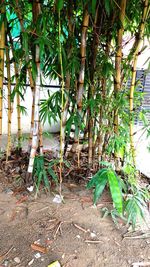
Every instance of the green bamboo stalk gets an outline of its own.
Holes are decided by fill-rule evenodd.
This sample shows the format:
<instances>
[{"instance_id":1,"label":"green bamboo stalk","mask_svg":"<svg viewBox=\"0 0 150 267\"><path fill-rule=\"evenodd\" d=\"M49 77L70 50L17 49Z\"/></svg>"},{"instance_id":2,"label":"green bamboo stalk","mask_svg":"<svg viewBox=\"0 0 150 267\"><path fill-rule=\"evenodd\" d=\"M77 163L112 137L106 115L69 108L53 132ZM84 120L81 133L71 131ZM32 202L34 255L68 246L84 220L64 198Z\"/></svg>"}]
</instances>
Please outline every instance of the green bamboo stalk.
<instances>
[{"instance_id":1,"label":"green bamboo stalk","mask_svg":"<svg viewBox=\"0 0 150 267\"><path fill-rule=\"evenodd\" d=\"M41 75L40 62L40 48L38 44L36 44L35 51L35 60L37 71L35 83L35 94L34 121L32 139L32 143L30 155L28 168L27 173L27 179L29 183L32 178L32 174L33 170L34 162L35 157L38 146L39 130L40 121L39 116L40 96L40 84L41 80L40 79ZM38 15L41 13L41 6L39 2L39 1L33 3L33 18L35 25L37 22Z\"/></svg>"},{"instance_id":2,"label":"green bamboo stalk","mask_svg":"<svg viewBox=\"0 0 150 267\"><path fill-rule=\"evenodd\" d=\"M64 148L63 131L63 125L64 113L63 115L64 107L64 85L65 87L64 78L64 74L62 58L62 50L60 36L61 38L61 28L60 15L60 11L58 12L59 22L59 56L61 72L61 106L62 112L61 112L60 129L60 175L59 180L60 184L59 189L60 196L62 196L62 185L63 179L62 175L63 165L63 156Z\"/></svg>"},{"instance_id":3,"label":"green bamboo stalk","mask_svg":"<svg viewBox=\"0 0 150 267\"><path fill-rule=\"evenodd\" d=\"M133 162L134 166L136 163L136 159L134 143L134 137L133 139L134 133L134 120L133 116L134 100L134 94L136 79L136 69L139 52L140 51L143 40L144 32L146 23L146 19L148 18L150 4L149 6L149 0L145 0L144 2L144 6L142 14L141 22L140 22L138 34L136 35L136 39L134 49L133 57L132 72L131 84L130 91L130 97L129 101L130 107L130 149L132 157Z\"/></svg>"},{"instance_id":4,"label":"green bamboo stalk","mask_svg":"<svg viewBox=\"0 0 150 267\"><path fill-rule=\"evenodd\" d=\"M7 99L8 101L8 120L7 127L8 125L7 132L7 144L6 157L6 161L8 161L8 160L11 155L11 114L12 116L11 107L11 80L10 65L10 61L9 48L7 43L6 52L6 59L7 71L8 87L7 85L8 95Z\"/></svg>"},{"instance_id":5,"label":"green bamboo stalk","mask_svg":"<svg viewBox=\"0 0 150 267\"><path fill-rule=\"evenodd\" d=\"M65 84L65 88L66 94L64 100L64 106L62 112L62 127L61 131L62 143L62 147L63 153L64 155L65 143L65 129L67 118L69 106L69 95L71 79L70 71L68 70L66 71ZM70 41L72 37L74 32L74 28L73 11L73 1L71 0L68 6L68 10L67 14L68 18L68 38ZM71 60L72 50L72 44L71 41L67 50L67 58L69 62ZM66 148L67 150L67 147Z\"/></svg>"},{"instance_id":6,"label":"green bamboo stalk","mask_svg":"<svg viewBox=\"0 0 150 267\"><path fill-rule=\"evenodd\" d=\"M115 98L117 99L119 93L121 89L121 77L122 65L121 67L122 59L122 41L124 30L124 23L126 7L126 0L121 0L120 4L119 19L120 25L119 29L117 33L117 44L116 42L117 47L115 59L115 66L116 74L114 80L114 88ZM119 127L119 122L118 107L116 107L114 111L114 133L117 137L118 133ZM115 151L115 164L117 169L119 166L119 158L118 153L119 152Z\"/></svg>"},{"instance_id":7,"label":"green bamboo stalk","mask_svg":"<svg viewBox=\"0 0 150 267\"><path fill-rule=\"evenodd\" d=\"M86 43L87 31L89 23L89 15L87 7L87 4L84 9L82 26L81 37L80 54L81 60L79 76L78 82L77 95L77 106L78 112L80 117L82 117L82 103L84 91L84 83L85 71L86 53ZM76 148L78 148L79 140L79 135L75 134L74 139L74 143L72 147L72 152L77 152L79 153L79 149ZM79 154L78 156L79 159Z\"/></svg>"}]
</instances>

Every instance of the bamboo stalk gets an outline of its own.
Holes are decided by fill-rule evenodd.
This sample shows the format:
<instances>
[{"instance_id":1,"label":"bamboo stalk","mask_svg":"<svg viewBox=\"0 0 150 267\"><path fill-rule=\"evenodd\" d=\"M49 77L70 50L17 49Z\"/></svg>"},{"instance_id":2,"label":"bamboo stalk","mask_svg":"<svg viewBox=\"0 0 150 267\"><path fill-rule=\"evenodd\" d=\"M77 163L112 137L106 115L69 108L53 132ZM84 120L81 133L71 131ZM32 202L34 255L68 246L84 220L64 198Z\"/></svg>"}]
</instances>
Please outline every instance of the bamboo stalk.
<instances>
[{"instance_id":1,"label":"bamboo stalk","mask_svg":"<svg viewBox=\"0 0 150 267\"><path fill-rule=\"evenodd\" d=\"M133 111L134 105L134 94L136 79L136 68L137 64L138 56L141 46L143 39L144 32L147 16L148 18L149 8L149 0L145 0L144 2L144 6L142 14L141 23L140 22L138 34L136 37L136 41L135 42L136 46L134 48L133 60L132 71L131 85L130 90L130 97L129 101L130 107L130 148L132 156L133 163L135 166L136 162L136 158L134 144L134 137L133 139L134 131L133 127L134 125Z\"/></svg>"},{"instance_id":2,"label":"bamboo stalk","mask_svg":"<svg viewBox=\"0 0 150 267\"><path fill-rule=\"evenodd\" d=\"M93 36L91 46L91 52L92 50L90 61L90 84L88 92L88 98L89 100L94 98L95 89L94 82L94 77L96 66L96 60L99 42L100 40L100 33L103 21L103 12L100 12L101 7L99 3L96 10L96 11L93 28ZM89 105L88 112L88 164L91 165L92 165L94 154L94 129L93 131L94 123L93 116L91 111L91 107Z\"/></svg>"},{"instance_id":3,"label":"bamboo stalk","mask_svg":"<svg viewBox=\"0 0 150 267\"><path fill-rule=\"evenodd\" d=\"M40 155L43 155L43 131L40 121L39 123L39 143Z\"/></svg>"},{"instance_id":4,"label":"bamboo stalk","mask_svg":"<svg viewBox=\"0 0 150 267\"><path fill-rule=\"evenodd\" d=\"M35 83L33 79L32 74L31 68L30 66L26 69L28 70L29 80L30 85L32 93L32 103L31 118L31 125L30 130L29 141L28 148L28 152L30 152L32 143L32 138L34 123L34 118L35 102Z\"/></svg>"},{"instance_id":5,"label":"bamboo stalk","mask_svg":"<svg viewBox=\"0 0 150 267\"><path fill-rule=\"evenodd\" d=\"M84 89L84 83L85 71L86 53L86 45L87 31L89 23L89 15L88 10L86 5L84 10L83 17L83 18L81 34L81 38L80 53L81 60L79 76L78 82L77 95L77 107L79 116L82 118L82 104ZM74 143L72 147L72 152L76 152L79 141L78 142L79 136L80 135L75 134L74 141Z\"/></svg>"},{"instance_id":6,"label":"bamboo stalk","mask_svg":"<svg viewBox=\"0 0 150 267\"><path fill-rule=\"evenodd\" d=\"M32 144L32 139L34 123L34 118L35 100L35 83L33 79L32 74L31 65L29 63L29 56L27 53L25 56L27 65L27 69L29 78L29 81L32 93L32 103L31 120L30 134L29 137L28 152L30 153L31 148ZM20 9L19 8L19 4L18 0L16 0L16 12L18 16L20 24L20 26L23 33L25 30L23 22L23 17ZM33 11L34 9L33 16L33 20L35 24L37 18L38 12L38 1L37 1L33 3Z\"/></svg>"},{"instance_id":7,"label":"bamboo stalk","mask_svg":"<svg viewBox=\"0 0 150 267\"><path fill-rule=\"evenodd\" d=\"M32 144L31 149L29 162L28 169L29 179L31 178L33 170L34 161L38 145L38 141L39 127L39 110L40 92L40 73L41 75L40 66L40 60L39 56L40 54L39 47L40 46L36 45L36 58L35 60L37 68L37 73L35 85L35 101L34 118L33 132L32 139Z\"/></svg>"},{"instance_id":8,"label":"bamboo stalk","mask_svg":"<svg viewBox=\"0 0 150 267\"><path fill-rule=\"evenodd\" d=\"M79 76L78 85L77 100L77 104L79 115L82 115L82 103L84 88L84 82L85 70L86 52L86 41L87 31L89 23L89 16L87 8L87 6L86 6L84 11L83 18L82 28L81 39L80 53L81 59L80 71Z\"/></svg>"},{"instance_id":9,"label":"bamboo stalk","mask_svg":"<svg viewBox=\"0 0 150 267\"><path fill-rule=\"evenodd\" d=\"M41 74L40 63L40 48L38 44L36 44L35 51L35 60L37 71L35 83L35 100L34 117L34 121L32 139L32 143L30 155L28 168L27 173L27 179L29 183L32 178L32 175L34 163L34 161L38 145L39 126L40 122L39 121L39 114L40 96L40 78ZM41 12L41 7L39 1L33 3L33 19L35 24L36 24L38 16Z\"/></svg>"},{"instance_id":10,"label":"bamboo stalk","mask_svg":"<svg viewBox=\"0 0 150 267\"><path fill-rule=\"evenodd\" d=\"M22 136L21 124L21 120L20 103L20 96L18 90L19 90L18 85L19 87L19 80L18 82L19 72L18 67L16 63L16 60L14 51L13 40L8 26L7 32L8 31L9 38L11 47L12 53L14 60L14 67L16 83L15 86L17 93L16 97L17 101L17 122L18 130L17 134L18 142L18 150L21 151L22 146L21 142Z\"/></svg>"},{"instance_id":11,"label":"bamboo stalk","mask_svg":"<svg viewBox=\"0 0 150 267\"><path fill-rule=\"evenodd\" d=\"M114 88L115 98L117 99L119 93L121 89L121 73L122 69L121 65L122 59L122 41L124 29L124 24L126 5L126 0L121 0L120 5L119 17L120 25L119 29L117 33L117 49L115 59L115 66L116 74L114 80ZM116 136L118 135L119 123L118 108L116 107L114 111L114 133ZM119 164L119 158L118 153L119 152L115 151L115 164L117 169Z\"/></svg>"},{"instance_id":12,"label":"bamboo stalk","mask_svg":"<svg viewBox=\"0 0 150 267\"><path fill-rule=\"evenodd\" d=\"M104 136L104 132L102 131L103 121L103 117L105 112L108 112L105 110L109 107L106 108L104 104L105 102L106 97L107 83L106 77L102 77L100 83L101 81L101 102L99 112L99 130L97 140L96 142L98 143L98 158L99 166L102 159L103 147L103 141L105 140ZM111 44L112 36L112 29L115 17L115 14L113 14L111 20L111 27L110 27L108 32L107 33L106 48L105 53L107 60L109 57Z\"/></svg>"},{"instance_id":13,"label":"bamboo stalk","mask_svg":"<svg viewBox=\"0 0 150 267\"><path fill-rule=\"evenodd\" d=\"M64 79L64 74L62 58L62 50L60 36L61 38L61 29L60 14L60 10L58 14L59 18L59 33L58 31L59 37L59 58L60 62L61 76L62 81L61 82L61 107L62 111L64 110ZM63 111L61 114L60 127L60 175L59 184L60 182L59 191L61 197L62 195L62 183L63 179L62 175L63 163L63 154L64 150L63 129L63 115L64 117Z\"/></svg>"},{"instance_id":14,"label":"bamboo stalk","mask_svg":"<svg viewBox=\"0 0 150 267\"><path fill-rule=\"evenodd\" d=\"M66 73L65 86L66 96L64 100L64 106L62 112L62 130L61 134L62 142L62 149L64 155L65 143L65 129L67 118L69 106L69 97L68 97L70 89L71 77L70 72L68 69ZM68 27L69 31L68 36L69 41L70 41L73 35L74 31L74 22L72 18L73 16L73 1L71 0L68 6ZM72 44L71 41L67 50L67 57L68 61L70 60L72 52Z\"/></svg>"},{"instance_id":15,"label":"bamboo stalk","mask_svg":"<svg viewBox=\"0 0 150 267\"><path fill-rule=\"evenodd\" d=\"M5 27L4 20L1 25L0 34L0 143L1 145L2 131L2 125L3 109L3 85L4 69L4 57L5 41ZM2 8L1 13L3 15L5 11L4 8Z\"/></svg>"},{"instance_id":16,"label":"bamboo stalk","mask_svg":"<svg viewBox=\"0 0 150 267\"><path fill-rule=\"evenodd\" d=\"M98 138L98 160L100 165L100 161L102 160L102 148L103 138L102 134L103 136L102 130L101 128L103 124L103 119L104 107L101 103L100 108L99 123L100 131L99 129ZM102 100L106 99L105 98L106 90L106 78L102 78L101 82L102 90Z\"/></svg>"},{"instance_id":17,"label":"bamboo stalk","mask_svg":"<svg viewBox=\"0 0 150 267\"><path fill-rule=\"evenodd\" d=\"M6 57L7 71L8 87L7 85L8 94L7 98L8 102L8 119L7 128L8 130L7 135L7 145L6 156L6 160L7 162L11 154L11 114L12 116L11 107L11 78L10 67L10 63L9 48L7 43L6 52Z\"/></svg>"}]
</instances>

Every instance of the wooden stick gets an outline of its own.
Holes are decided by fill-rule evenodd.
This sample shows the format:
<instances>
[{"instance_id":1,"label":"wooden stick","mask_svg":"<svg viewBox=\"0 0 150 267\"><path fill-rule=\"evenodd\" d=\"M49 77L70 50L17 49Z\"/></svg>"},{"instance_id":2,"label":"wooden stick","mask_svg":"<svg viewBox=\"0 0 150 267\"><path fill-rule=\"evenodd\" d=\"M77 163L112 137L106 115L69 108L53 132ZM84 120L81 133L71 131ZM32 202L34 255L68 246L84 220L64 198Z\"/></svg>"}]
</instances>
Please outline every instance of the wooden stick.
<instances>
[{"instance_id":1,"label":"wooden stick","mask_svg":"<svg viewBox=\"0 0 150 267\"><path fill-rule=\"evenodd\" d=\"M72 224L78 229L86 233L87 233L87 230L78 225L74 223Z\"/></svg>"},{"instance_id":2,"label":"wooden stick","mask_svg":"<svg viewBox=\"0 0 150 267\"><path fill-rule=\"evenodd\" d=\"M60 221L58 224L57 228L53 236L54 236L54 240L55 239L59 231L60 231L61 235L62 233L61 226L63 222Z\"/></svg>"},{"instance_id":3,"label":"wooden stick","mask_svg":"<svg viewBox=\"0 0 150 267\"><path fill-rule=\"evenodd\" d=\"M6 256L10 253L13 248L13 245L7 252L0 256L0 262L2 262Z\"/></svg>"},{"instance_id":4,"label":"wooden stick","mask_svg":"<svg viewBox=\"0 0 150 267\"><path fill-rule=\"evenodd\" d=\"M91 243L95 244L102 243L104 241L96 240L85 240L85 243Z\"/></svg>"},{"instance_id":5,"label":"wooden stick","mask_svg":"<svg viewBox=\"0 0 150 267\"><path fill-rule=\"evenodd\" d=\"M47 249L47 248L35 243L33 243L32 245L31 243L31 248L34 250L45 254L45 252L46 254L48 250Z\"/></svg>"},{"instance_id":6,"label":"wooden stick","mask_svg":"<svg viewBox=\"0 0 150 267\"><path fill-rule=\"evenodd\" d=\"M146 266L150 266L150 262L135 262L137 263L133 263L132 266L135 267Z\"/></svg>"}]
</instances>

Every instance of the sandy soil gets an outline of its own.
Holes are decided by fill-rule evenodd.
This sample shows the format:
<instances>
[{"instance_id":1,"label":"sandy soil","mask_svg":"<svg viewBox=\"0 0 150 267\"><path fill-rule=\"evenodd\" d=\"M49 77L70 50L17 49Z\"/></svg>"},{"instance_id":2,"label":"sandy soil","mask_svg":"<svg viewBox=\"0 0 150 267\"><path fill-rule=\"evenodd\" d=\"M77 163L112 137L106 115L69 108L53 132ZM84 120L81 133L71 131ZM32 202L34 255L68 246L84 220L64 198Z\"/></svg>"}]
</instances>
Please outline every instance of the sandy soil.
<instances>
[{"instance_id":1,"label":"sandy soil","mask_svg":"<svg viewBox=\"0 0 150 267\"><path fill-rule=\"evenodd\" d=\"M126 228L120 221L120 229L117 229L110 217L102 218L100 210L102 206L111 205L109 195L105 194L102 199L97 208L94 208L92 204L92 192L85 190L85 185L64 184L63 188L63 192L65 203L57 204L53 202L54 195L52 193L47 195L43 193L36 200L33 194L29 194L25 191L19 192L16 190L12 190L1 175L0 184L0 266L14 267L12 266L25 267L29 266L34 267L46 267L55 260L60 260L61 266L68 267L129 267L135 262L150 262L150 238L138 239L123 238L123 234L126 232ZM40 253L38 258L36 258L38 251L35 251L35 242L39 243L46 253Z\"/></svg>"}]
</instances>

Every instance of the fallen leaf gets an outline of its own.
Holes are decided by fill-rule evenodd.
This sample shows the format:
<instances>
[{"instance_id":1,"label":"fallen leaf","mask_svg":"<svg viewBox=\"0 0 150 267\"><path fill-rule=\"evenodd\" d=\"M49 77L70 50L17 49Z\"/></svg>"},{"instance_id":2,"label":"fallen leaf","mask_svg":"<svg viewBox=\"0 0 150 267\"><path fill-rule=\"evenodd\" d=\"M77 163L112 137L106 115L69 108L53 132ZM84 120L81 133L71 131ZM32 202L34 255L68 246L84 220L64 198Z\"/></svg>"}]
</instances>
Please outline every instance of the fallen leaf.
<instances>
[{"instance_id":1,"label":"fallen leaf","mask_svg":"<svg viewBox=\"0 0 150 267\"><path fill-rule=\"evenodd\" d=\"M43 253L47 253L48 252L47 248L38 244L33 244L35 243L31 244L31 248L36 251Z\"/></svg>"},{"instance_id":2,"label":"fallen leaf","mask_svg":"<svg viewBox=\"0 0 150 267\"><path fill-rule=\"evenodd\" d=\"M28 198L28 196L26 195L24 196L22 196L16 203L17 205L22 203L25 202Z\"/></svg>"}]
</instances>

